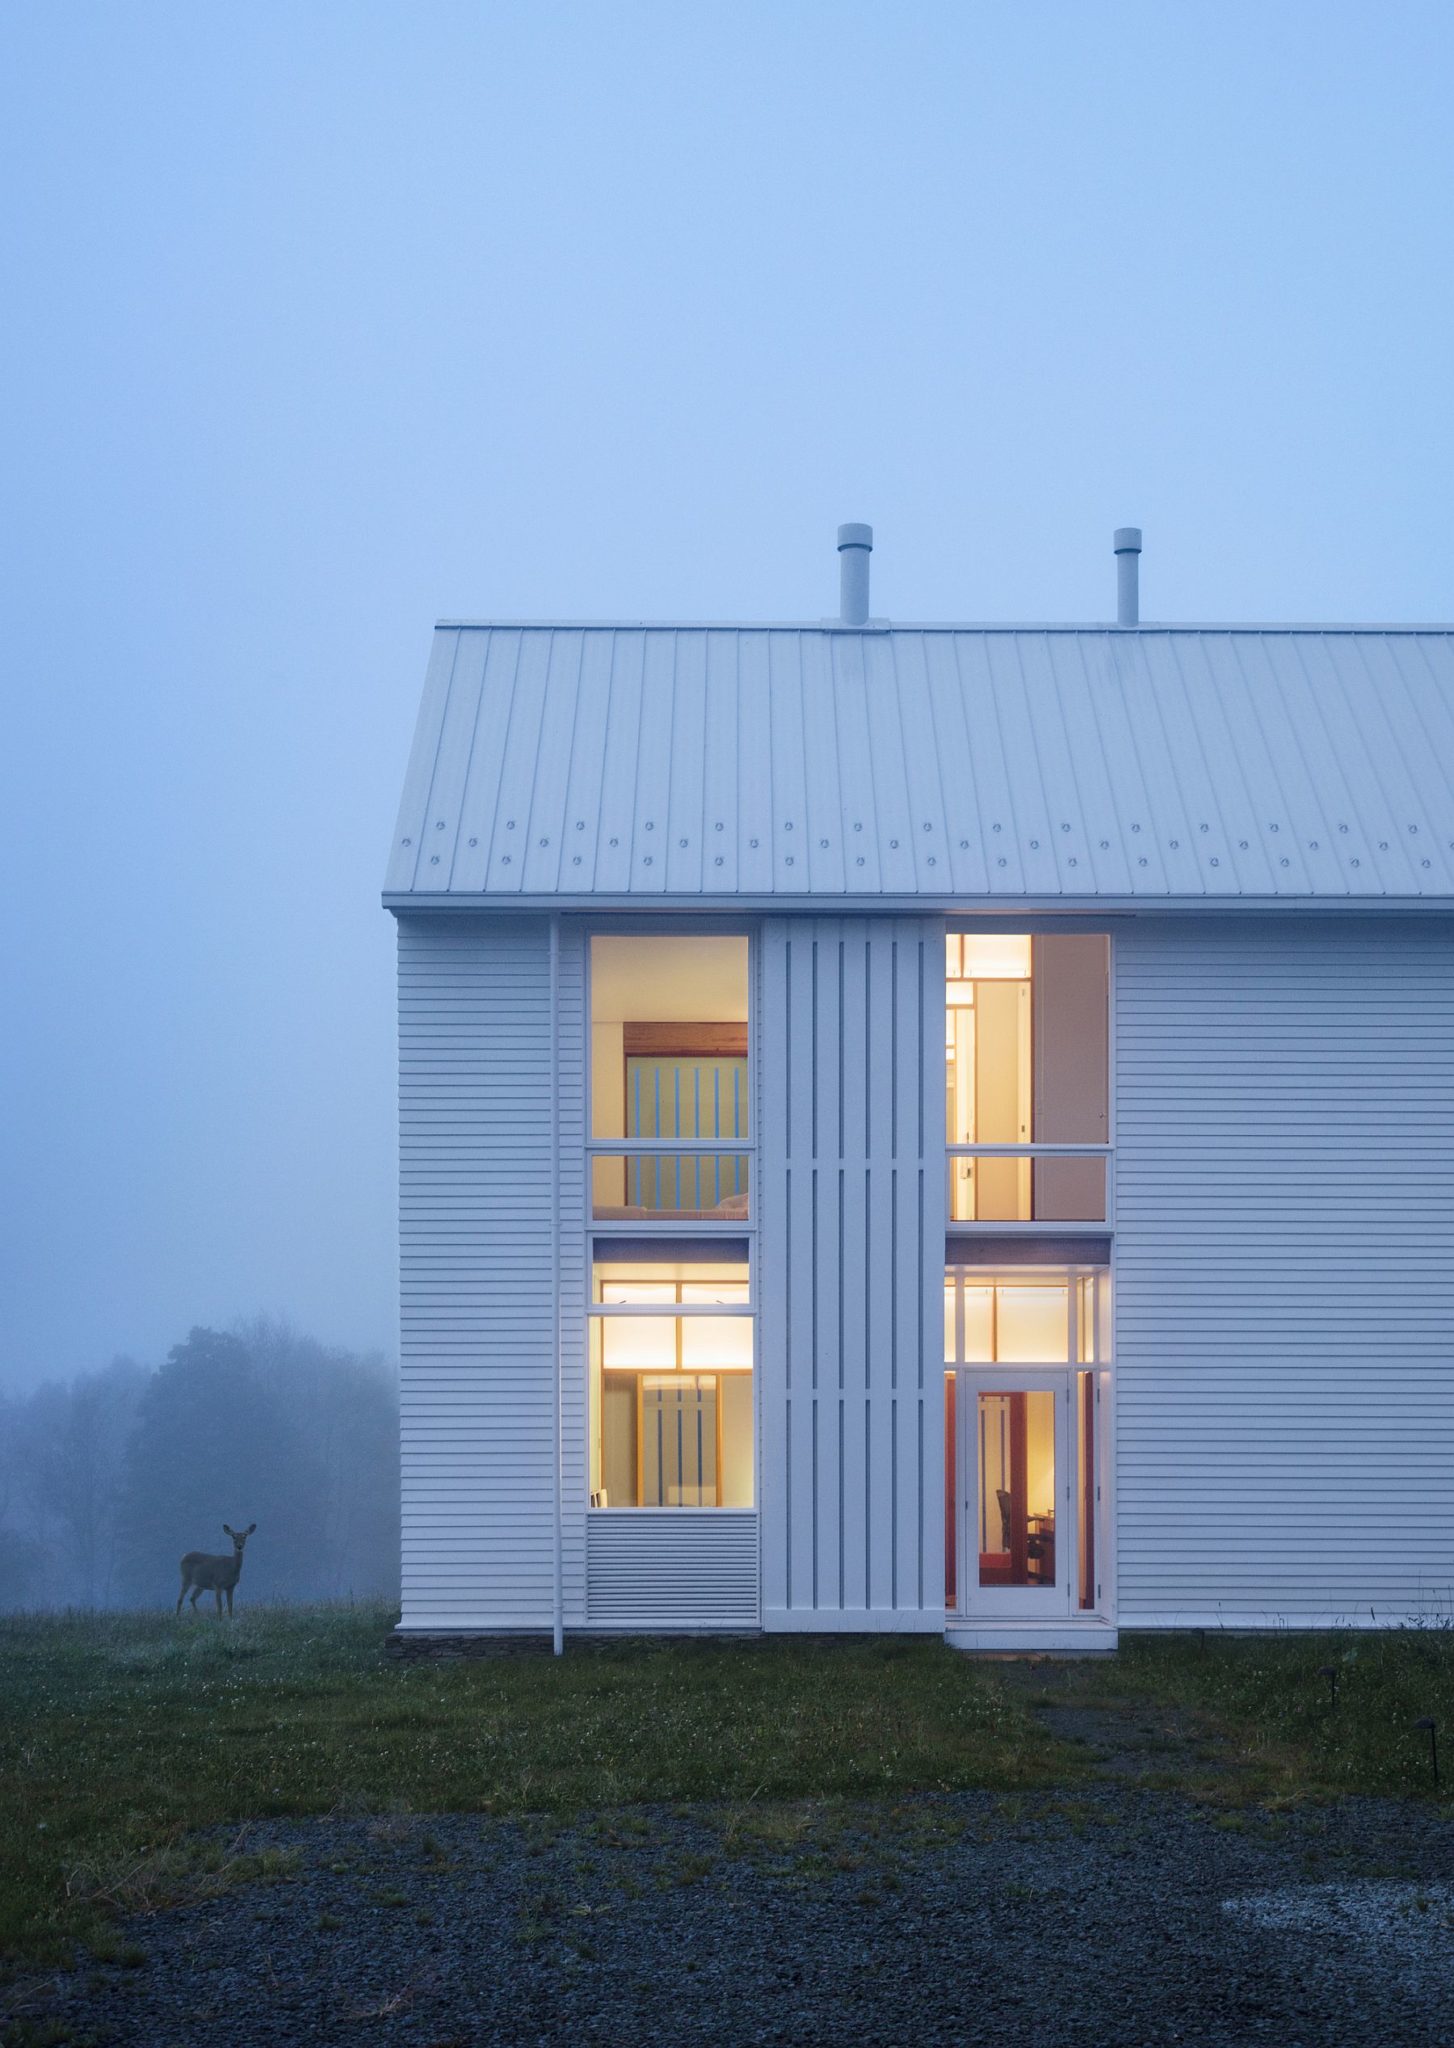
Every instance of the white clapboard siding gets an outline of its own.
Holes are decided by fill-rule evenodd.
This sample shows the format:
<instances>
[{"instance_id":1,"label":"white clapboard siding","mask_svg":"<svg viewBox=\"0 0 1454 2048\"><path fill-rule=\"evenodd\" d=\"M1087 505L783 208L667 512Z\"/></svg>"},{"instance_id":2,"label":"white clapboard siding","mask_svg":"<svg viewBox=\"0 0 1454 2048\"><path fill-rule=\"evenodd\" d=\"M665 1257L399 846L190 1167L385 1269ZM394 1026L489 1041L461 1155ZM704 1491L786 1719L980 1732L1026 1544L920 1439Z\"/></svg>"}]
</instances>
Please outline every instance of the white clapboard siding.
<instances>
[{"instance_id":1,"label":"white clapboard siding","mask_svg":"<svg viewBox=\"0 0 1454 2048\"><path fill-rule=\"evenodd\" d=\"M750 1510L643 1509L597 1512L586 1516L587 1627L604 1630L755 1630L758 1625L758 1515Z\"/></svg>"},{"instance_id":2,"label":"white clapboard siding","mask_svg":"<svg viewBox=\"0 0 1454 2048\"><path fill-rule=\"evenodd\" d=\"M1119 1620L1123 1626L1210 1622L1387 1621L1454 1610L1454 927L1447 918L1145 919L1119 927L1115 944L1117 1477Z\"/></svg>"},{"instance_id":3,"label":"white clapboard siding","mask_svg":"<svg viewBox=\"0 0 1454 2048\"><path fill-rule=\"evenodd\" d=\"M587 935L578 920L562 920L558 990L560 1171L560 1259L563 1595L563 1618L567 1628L581 1625L586 1619L586 1529L589 1492L587 1318L590 1289L586 1155Z\"/></svg>"},{"instance_id":4,"label":"white clapboard siding","mask_svg":"<svg viewBox=\"0 0 1454 2048\"><path fill-rule=\"evenodd\" d=\"M544 920L459 917L399 920L401 1183L403 1629L549 1629L554 1597L554 1283L550 1253L551 1147L548 923Z\"/></svg>"},{"instance_id":5,"label":"white clapboard siding","mask_svg":"<svg viewBox=\"0 0 1454 2048\"><path fill-rule=\"evenodd\" d=\"M943 1099L944 925L935 918L795 918L767 920L763 938L760 1294L763 1626L774 1629L937 1629L943 1626L942 1282L944 1250Z\"/></svg>"}]
</instances>

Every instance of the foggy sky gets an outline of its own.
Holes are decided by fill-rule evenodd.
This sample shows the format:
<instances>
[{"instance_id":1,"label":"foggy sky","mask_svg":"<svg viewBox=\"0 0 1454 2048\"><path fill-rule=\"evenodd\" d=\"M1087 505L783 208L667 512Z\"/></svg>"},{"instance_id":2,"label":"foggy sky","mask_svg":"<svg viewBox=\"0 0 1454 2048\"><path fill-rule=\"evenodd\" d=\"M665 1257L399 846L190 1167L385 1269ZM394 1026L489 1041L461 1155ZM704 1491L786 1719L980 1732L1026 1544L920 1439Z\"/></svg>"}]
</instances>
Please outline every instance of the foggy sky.
<instances>
[{"instance_id":1,"label":"foggy sky","mask_svg":"<svg viewBox=\"0 0 1454 2048\"><path fill-rule=\"evenodd\" d=\"M435 616L815 618L836 607L835 524L874 523L874 612L906 619L1098 619L1113 611L1112 527L1144 526L1143 612L1154 619L1440 620L1451 616L1451 13L1446 1L958 4L519 5L260 4L239 8L21 0L0 14L5 409L0 824L5 836L0 1387L96 1366L121 1350L152 1363L194 1323L281 1312L329 1343L395 1345L392 927L377 897Z\"/></svg>"}]
</instances>

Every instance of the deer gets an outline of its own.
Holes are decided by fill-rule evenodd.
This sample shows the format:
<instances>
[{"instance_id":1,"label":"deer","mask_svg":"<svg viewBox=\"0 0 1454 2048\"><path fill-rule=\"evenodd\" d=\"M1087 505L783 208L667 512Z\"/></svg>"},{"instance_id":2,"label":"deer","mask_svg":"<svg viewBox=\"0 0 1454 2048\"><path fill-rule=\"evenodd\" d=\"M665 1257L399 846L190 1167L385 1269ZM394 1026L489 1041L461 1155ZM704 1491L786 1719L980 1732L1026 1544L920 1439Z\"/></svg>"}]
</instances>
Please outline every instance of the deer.
<instances>
[{"instance_id":1,"label":"deer","mask_svg":"<svg viewBox=\"0 0 1454 2048\"><path fill-rule=\"evenodd\" d=\"M176 1610L180 1614L183 1601L190 1587L192 1609L196 1611L198 1596L202 1591L211 1590L215 1593L217 1614L221 1617L223 1596L225 1591L229 1618L233 1612L233 1592L241 1573L245 1543L257 1526L255 1522L242 1531L235 1531L227 1524L222 1525L233 1544L232 1554L213 1555L197 1552L188 1553L180 1559L181 1584Z\"/></svg>"}]
</instances>

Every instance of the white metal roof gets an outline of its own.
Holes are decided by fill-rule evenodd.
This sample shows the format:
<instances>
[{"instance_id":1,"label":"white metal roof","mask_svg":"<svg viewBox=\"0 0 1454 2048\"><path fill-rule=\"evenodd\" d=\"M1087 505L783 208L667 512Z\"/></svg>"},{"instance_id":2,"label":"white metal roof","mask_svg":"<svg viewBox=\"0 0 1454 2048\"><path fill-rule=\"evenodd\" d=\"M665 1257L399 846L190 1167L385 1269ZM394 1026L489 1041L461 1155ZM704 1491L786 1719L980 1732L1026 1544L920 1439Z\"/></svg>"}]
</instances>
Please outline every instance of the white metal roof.
<instances>
[{"instance_id":1,"label":"white metal roof","mask_svg":"<svg viewBox=\"0 0 1454 2048\"><path fill-rule=\"evenodd\" d=\"M448 622L438 627L384 890L388 904L787 905L802 899L981 906L1454 899L1454 628L1081 627L481 625Z\"/></svg>"}]
</instances>

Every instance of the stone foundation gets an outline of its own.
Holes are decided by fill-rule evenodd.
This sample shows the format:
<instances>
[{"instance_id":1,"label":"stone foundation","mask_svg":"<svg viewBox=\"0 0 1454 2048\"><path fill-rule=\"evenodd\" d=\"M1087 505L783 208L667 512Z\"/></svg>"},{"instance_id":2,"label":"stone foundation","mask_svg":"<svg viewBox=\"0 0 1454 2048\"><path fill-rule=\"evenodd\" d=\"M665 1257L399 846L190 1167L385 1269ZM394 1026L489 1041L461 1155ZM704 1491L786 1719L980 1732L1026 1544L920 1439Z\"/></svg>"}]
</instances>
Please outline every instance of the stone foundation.
<instances>
[{"instance_id":1,"label":"stone foundation","mask_svg":"<svg viewBox=\"0 0 1454 2048\"><path fill-rule=\"evenodd\" d=\"M403 1632L394 1631L385 1639L384 1652L387 1657L403 1661L462 1659L551 1653L553 1645L550 1635L516 1634Z\"/></svg>"}]
</instances>

